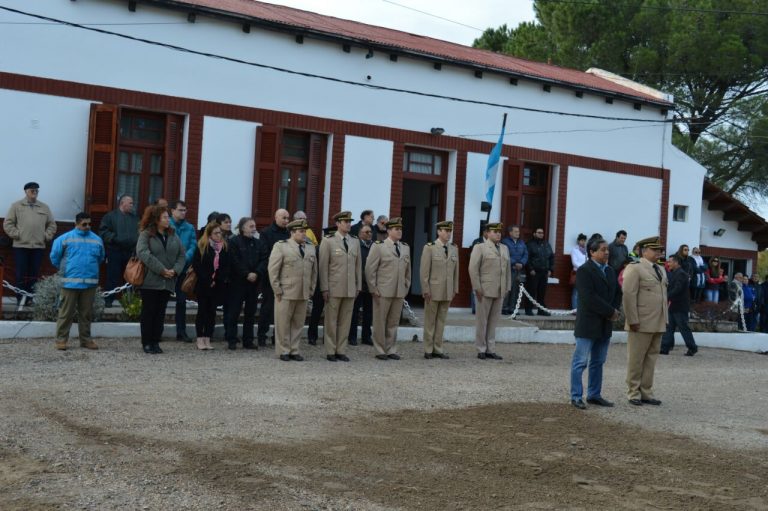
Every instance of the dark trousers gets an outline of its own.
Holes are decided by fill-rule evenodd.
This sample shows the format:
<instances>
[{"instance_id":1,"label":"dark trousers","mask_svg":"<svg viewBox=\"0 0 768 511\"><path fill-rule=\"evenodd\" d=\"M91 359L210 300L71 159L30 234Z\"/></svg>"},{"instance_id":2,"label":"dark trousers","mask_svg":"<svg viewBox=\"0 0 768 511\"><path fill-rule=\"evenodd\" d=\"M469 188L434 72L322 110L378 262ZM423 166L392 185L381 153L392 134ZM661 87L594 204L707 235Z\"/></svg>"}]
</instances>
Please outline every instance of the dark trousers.
<instances>
[{"instance_id":1,"label":"dark trousers","mask_svg":"<svg viewBox=\"0 0 768 511\"><path fill-rule=\"evenodd\" d=\"M123 285L124 281L123 276L125 269L133 251L117 248L107 248L106 252L107 256L106 272L107 282L107 290L111 290ZM113 302L115 295L111 295L104 300L109 304Z\"/></svg>"},{"instance_id":2,"label":"dark trousers","mask_svg":"<svg viewBox=\"0 0 768 511\"><path fill-rule=\"evenodd\" d=\"M751 308L750 312L745 312L744 315L746 326L746 330L753 332L755 331L758 318L757 312L753 311L755 310Z\"/></svg>"},{"instance_id":3,"label":"dark trousers","mask_svg":"<svg viewBox=\"0 0 768 511\"><path fill-rule=\"evenodd\" d=\"M520 272L516 270L511 270L511 288L506 296L502 306L502 314L510 314L514 311L520 291L519 284L520 284L519 279Z\"/></svg>"},{"instance_id":4,"label":"dark trousers","mask_svg":"<svg viewBox=\"0 0 768 511\"><path fill-rule=\"evenodd\" d=\"M362 330L361 339L367 341L372 339L372 333L371 329L372 323L372 297L371 293L362 290L355 299L349 333L348 340L357 340L357 329L359 322L360 309L362 308Z\"/></svg>"},{"instance_id":5,"label":"dark trousers","mask_svg":"<svg viewBox=\"0 0 768 511\"><path fill-rule=\"evenodd\" d=\"M242 340L244 345L253 344L255 317L258 299L259 289L258 284L247 283L243 284L238 283L230 286L227 301L227 309L225 315L225 339L229 342L236 342L238 330L238 322L241 311L244 305L244 315Z\"/></svg>"},{"instance_id":6,"label":"dark trousers","mask_svg":"<svg viewBox=\"0 0 768 511\"><path fill-rule=\"evenodd\" d=\"M167 305L170 297L170 292L166 290L139 289L142 300L142 307L140 317L140 325L142 346L162 341L161 340L162 336Z\"/></svg>"},{"instance_id":7,"label":"dark trousers","mask_svg":"<svg viewBox=\"0 0 768 511\"><path fill-rule=\"evenodd\" d=\"M768 333L768 308L764 308L760 310L759 319L759 331L764 333Z\"/></svg>"},{"instance_id":8,"label":"dark trousers","mask_svg":"<svg viewBox=\"0 0 768 511\"><path fill-rule=\"evenodd\" d=\"M274 294L271 286L266 279L262 283L261 287L262 301L259 316L257 336L260 343L266 342L265 341L271 325L274 323ZM274 332L272 337L274 338Z\"/></svg>"},{"instance_id":9,"label":"dark trousers","mask_svg":"<svg viewBox=\"0 0 768 511\"><path fill-rule=\"evenodd\" d=\"M529 294L540 304L545 307L546 305L545 298L548 280L548 272L545 270L535 270L535 275L528 274L525 286ZM526 298L525 303L525 307L526 313L532 313L533 305L531 301Z\"/></svg>"},{"instance_id":10,"label":"dark trousers","mask_svg":"<svg viewBox=\"0 0 768 511\"><path fill-rule=\"evenodd\" d=\"M667 352L674 348L674 334L676 329L680 331L686 346L690 350L695 352L698 349L688 323L688 312L669 312L667 328L663 335L660 348L662 352Z\"/></svg>"},{"instance_id":11,"label":"dark trousers","mask_svg":"<svg viewBox=\"0 0 768 511\"><path fill-rule=\"evenodd\" d=\"M16 287L29 292L33 292L33 287L37 281L41 267L44 249L18 248L13 249L15 263ZM17 303L21 301L21 294L17 298Z\"/></svg>"},{"instance_id":12,"label":"dark trousers","mask_svg":"<svg viewBox=\"0 0 768 511\"><path fill-rule=\"evenodd\" d=\"M186 332L186 303L187 295L182 291L181 287L185 278L189 265L187 264L177 278L175 288L175 320L177 337L181 334Z\"/></svg>"},{"instance_id":13,"label":"dark trousers","mask_svg":"<svg viewBox=\"0 0 768 511\"><path fill-rule=\"evenodd\" d=\"M218 304L215 294L211 293L198 293L197 299L198 303L198 307L195 324L197 337L212 337L216 319L216 308Z\"/></svg>"},{"instance_id":14,"label":"dark trousers","mask_svg":"<svg viewBox=\"0 0 768 511\"><path fill-rule=\"evenodd\" d=\"M318 328L325 304L322 293L320 290L319 282L318 284L312 298L312 308L308 328L308 335L307 333L308 340L312 340L316 341L318 338Z\"/></svg>"}]
</instances>

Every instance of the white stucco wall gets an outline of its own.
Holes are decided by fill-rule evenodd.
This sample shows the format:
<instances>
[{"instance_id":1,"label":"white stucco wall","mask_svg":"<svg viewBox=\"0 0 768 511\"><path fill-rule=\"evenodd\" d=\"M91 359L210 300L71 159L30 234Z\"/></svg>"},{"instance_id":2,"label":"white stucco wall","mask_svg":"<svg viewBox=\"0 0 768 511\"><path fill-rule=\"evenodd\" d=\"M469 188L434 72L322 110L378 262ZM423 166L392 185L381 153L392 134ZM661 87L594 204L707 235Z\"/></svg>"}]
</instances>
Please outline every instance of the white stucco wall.
<instances>
[{"instance_id":1,"label":"white stucco wall","mask_svg":"<svg viewBox=\"0 0 768 511\"><path fill-rule=\"evenodd\" d=\"M255 145L256 130L259 124L205 116L204 122L199 206L197 223L198 227L205 223L208 215L211 211L226 212L232 219L234 229L240 217L252 215Z\"/></svg>"},{"instance_id":2,"label":"white stucco wall","mask_svg":"<svg viewBox=\"0 0 768 511\"><path fill-rule=\"evenodd\" d=\"M0 59L3 71L283 111L427 132L433 127L442 127L448 135L495 142L503 112L509 113L507 144L657 166L661 160L662 142L670 136L659 124L644 124L631 121L571 117L391 92L301 76L176 51L75 28L48 24L28 24L32 18L0 11L0 22L28 23L3 25L0 35ZM320 74L364 84L391 87L507 105L573 113L662 121L659 108L644 107L636 112L629 101L617 100L609 106L601 96L587 93L579 100L572 91L554 86L550 94L543 91L541 84L521 80L515 87L504 77L486 73L482 79L475 78L472 71L445 64L439 72L428 62L401 56L395 63L384 53L377 51L373 58L365 59L366 50L353 46L351 53L344 53L338 43L308 39L297 45L291 35L256 29L245 35L238 24L199 16L196 23L186 23L186 14L140 4L134 13L129 12L124 1L4 0L4 5L76 22L137 23L104 27L110 30L206 52L298 71Z\"/></svg>"},{"instance_id":3,"label":"white stucco wall","mask_svg":"<svg viewBox=\"0 0 768 511\"><path fill-rule=\"evenodd\" d=\"M669 206L667 222L667 239L662 241L666 242L667 253L675 253L681 244L687 244L692 247L700 243L700 221L702 213L702 187L706 169L669 143L665 152L664 166L670 170ZM688 216L685 222L673 221L674 205L681 205L688 206Z\"/></svg>"},{"instance_id":4,"label":"white stucco wall","mask_svg":"<svg viewBox=\"0 0 768 511\"><path fill-rule=\"evenodd\" d=\"M392 162L394 146L391 141L351 136L347 136L345 141L344 164L344 172L342 190L342 209L352 211L356 223L359 218L360 212L366 209L373 209L375 217L384 214L389 216L392 180ZM338 212L330 212L331 216Z\"/></svg>"},{"instance_id":5,"label":"white stucco wall","mask_svg":"<svg viewBox=\"0 0 768 511\"><path fill-rule=\"evenodd\" d=\"M5 217L9 204L24 197L23 187L26 182L35 181L40 184L39 200L48 204L57 220L74 221L75 216L84 206L87 147L90 102L72 99L11 91L0 89L0 173L2 180L0 191L0 215Z\"/></svg>"},{"instance_id":6,"label":"white stucco wall","mask_svg":"<svg viewBox=\"0 0 768 511\"><path fill-rule=\"evenodd\" d=\"M489 154L467 153L467 161L464 224L462 247L470 247L473 240L477 238L479 234L480 221L485 220L487 213L480 212L481 202L486 201L485 190L485 175ZM497 175L496 184L496 191L493 198L490 222L499 222L501 211L501 189L503 181L503 161L501 161Z\"/></svg>"},{"instance_id":7,"label":"white stucco wall","mask_svg":"<svg viewBox=\"0 0 768 511\"><path fill-rule=\"evenodd\" d=\"M630 251L637 240L659 234L662 181L658 179L626 175L570 166L568 174L568 187L565 216L564 254L568 254L575 245L578 234L583 233L589 236L597 231L610 241L614 239L615 233L622 229L628 232L627 244Z\"/></svg>"},{"instance_id":8,"label":"white stucco wall","mask_svg":"<svg viewBox=\"0 0 768 511\"><path fill-rule=\"evenodd\" d=\"M757 251L757 243L751 240L752 232L744 232L738 231L738 223L734 221L723 221L724 212L720 211L713 211L708 209L709 201L704 201L702 205L701 216L701 245L716 247L748 250ZM726 231L723 236L717 237L713 234L718 228L724 228Z\"/></svg>"}]
</instances>

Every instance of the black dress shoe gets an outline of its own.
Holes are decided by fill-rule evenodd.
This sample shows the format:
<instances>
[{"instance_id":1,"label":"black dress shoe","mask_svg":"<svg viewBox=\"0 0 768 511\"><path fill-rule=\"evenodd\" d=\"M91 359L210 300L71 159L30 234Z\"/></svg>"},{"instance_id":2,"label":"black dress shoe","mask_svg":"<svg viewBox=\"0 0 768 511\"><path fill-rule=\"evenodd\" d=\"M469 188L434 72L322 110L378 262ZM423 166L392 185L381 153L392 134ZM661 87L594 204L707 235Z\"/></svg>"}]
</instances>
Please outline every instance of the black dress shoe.
<instances>
[{"instance_id":1,"label":"black dress shoe","mask_svg":"<svg viewBox=\"0 0 768 511\"><path fill-rule=\"evenodd\" d=\"M447 354L441 353L433 353L432 356L434 358L444 359L448 359L450 358Z\"/></svg>"},{"instance_id":2,"label":"black dress shoe","mask_svg":"<svg viewBox=\"0 0 768 511\"><path fill-rule=\"evenodd\" d=\"M266 339L261 339L261 338L257 340L259 348L260 347L266 347Z\"/></svg>"},{"instance_id":3,"label":"black dress shoe","mask_svg":"<svg viewBox=\"0 0 768 511\"><path fill-rule=\"evenodd\" d=\"M551 313L547 312L548 311L539 310L538 312L538 316L551 316Z\"/></svg>"},{"instance_id":4,"label":"black dress shoe","mask_svg":"<svg viewBox=\"0 0 768 511\"><path fill-rule=\"evenodd\" d=\"M360 344L372 346L373 344L372 340L370 339L363 339Z\"/></svg>"},{"instance_id":5,"label":"black dress shoe","mask_svg":"<svg viewBox=\"0 0 768 511\"><path fill-rule=\"evenodd\" d=\"M313 346L317 345L317 339L311 338L308 339L308 344Z\"/></svg>"},{"instance_id":6,"label":"black dress shoe","mask_svg":"<svg viewBox=\"0 0 768 511\"><path fill-rule=\"evenodd\" d=\"M667 350L660 350L659 354L662 355L668 355L669 353L669 351Z\"/></svg>"},{"instance_id":7,"label":"black dress shoe","mask_svg":"<svg viewBox=\"0 0 768 511\"><path fill-rule=\"evenodd\" d=\"M689 349L684 353L684 356L693 356L696 354L697 350L693 350Z\"/></svg>"},{"instance_id":8,"label":"black dress shoe","mask_svg":"<svg viewBox=\"0 0 768 511\"><path fill-rule=\"evenodd\" d=\"M336 362L337 360L336 356L334 355L327 355L326 359L331 362Z\"/></svg>"},{"instance_id":9,"label":"black dress shoe","mask_svg":"<svg viewBox=\"0 0 768 511\"><path fill-rule=\"evenodd\" d=\"M389 360L389 358L387 355L383 354L377 354L376 357L377 359L382 360Z\"/></svg>"},{"instance_id":10,"label":"black dress shoe","mask_svg":"<svg viewBox=\"0 0 768 511\"><path fill-rule=\"evenodd\" d=\"M349 362L350 360L346 355L342 354L337 354L336 357L337 360L344 362Z\"/></svg>"},{"instance_id":11,"label":"black dress shoe","mask_svg":"<svg viewBox=\"0 0 768 511\"><path fill-rule=\"evenodd\" d=\"M650 405L657 406L661 405L662 403L660 400L652 398L648 399L643 399L640 401L644 404Z\"/></svg>"},{"instance_id":12,"label":"black dress shoe","mask_svg":"<svg viewBox=\"0 0 768 511\"><path fill-rule=\"evenodd\" d=\"M525 313L526 316L532 316L534 315L532 311L533 310L526 310Z\"/></svg>"},{"instance_id":13,"label":"black dress shoe","mask_svg":"<svg viewBox=\"0 0 768 511\"><path fill-rule=\"evenodd\" d=\"M349 345L353 346L357 346L358 344L357 340L355 339L349 339L348 342Z\"/></svg>"},{"instance_id":14,"label":"black dress shoe","mask_svg":"<svg viewBox=\"0 0 768 511\"><path fill-rule=\"evenodd\" d=\"M487 357L486 353L478 353L477 358L483 360L485 360Z\"/></svg>"},{"instance_id":15,"label":"black dress shoe","mask_svg":"<svg viewBox=\"0 0 768 511\"><path fill-rule=\"evenodd\" d=\"M153 351L152 345L148 344L143 344L142 346L144 353L149 354L155 354L154 349Z\"/></svg>"},{"instance_id":16,"label":"black dress shoe","mask_svg":"<svg viewBox=\"0 0 768 511\"><path fill-rule=\"evenodd\" d=\"M301 355L297 354L293 354L289 355L290 359L294 361L304 361L304 359Z\"/></svg>"},{"instance_id":17,"label":"black dress shoe","mask_svg":"<svg viewBox=\"0 0 768 511\"><path fill-rule=\"evenodd\" d=\"M579 409L583 410L587 408L587 407L583 400L581 399L575 400L577 399L572 399L571 401L571 405Z\"/></svg>"},{"instance_id":18,"label":"black dress shoe","mask_svg":"<svg viewBox=\"0 0 768 511\"><path fill-rule=\"evenodd\" d=\"M235 341L229 341L228 344L228 349L231 350L236 350L237 348L237 342Z\"/></svg>"},{"instance_id":19,"label":"black dress shoe","mask_svg":"<svg viewBox=\"0 0 768 511\"><path fill-rule=\"evenodd\" d=\"M488 359L501 360L503 360L503 357L495 353L487 353L486 355Z\"/></svg>"},{"instance_id":20,"label":"black dress shoe","mask_svg":"<svg viewBox=\"0 0 768 511\"><path fill-rule=\"evenodd\" d=\"M284 354L282 355L280 355L279 358L282 361L286 361L286 362L291 360L291 359L290 355Z\"/></svg>"},{"instance_id":21,"label":"black dress shoe","mask_svg":"<svg viewBox=\"0 0 768 511\"><path fill-rule=\"evenodd\" d=\"M187 332L184 332L177 334L176 338L178 341L190 343L193 342L193 339L189 337L186 333Z\"/></svg>"},{"instance_id":22,"label":"black dress shoe","mask_svg":"<svg viewBox=\"0 0 768 511\"><path fill-rule=\"evenodd\" d=\"M642 406L643 402L639 399L629 399L629 404L636 406Z\"/></svg>"},{"instance_id":23,"label":"black dress shoe","mask_svg":"<svg viewBox=\"0 0 768 511\"><path fill-rule=\"evenodd\" d=\"M152 353L155 354L161 354L164 352L163 351L160 347L158 342L154 342L156 343L151 344Z\"/></svg>"},{"instance_id":24,"label":"black dress shoe","mask_svg":"<svg viewBox=\"0 0 768 511\"><path fill-rule=\"evenodd\" d=\"M504 315L509 315L513 312L510 310L506 309L502 309L501 314Z\"/></svg>"},{"instance_id":25,"label":"black dress shoe","mask_svg":"<svg viewBox=\"0 0 768 511\"><path fill-rule=\"evenodd\" d=\"M424 356L425 359L431 359L435 356L431 353L425 353Z\"/></svg>"},{"instance_id":26,"label":"black dress shoe","mask_svg":"<svg viewBox=\"0 0 768 511\"><path fill-rule=\"evenodd\" d=\"M243 346L243 349L257 350L259 348L252 342L244 342L242 348Z\"/></svg>"},{"instance_id":27,"label":"black dress shoe","mask_svg":"<svg viewBox=\"0 0 768 511\"><path fill-rule=\"evenodd\" d=\"M393 353L387 355L388 358L394 360L399 360L402 358L397 354Z\"/></svg>"},{"instance_id":28,"label":"black dress shoe","mask_svg":"<svg viewBox=\"0 0 768 511\"><path fill-rule=\"evenodd\" d=\"M608 407L613 407L614 405L613 403L601 397L597 398L589 398L587 399L587 403L599 406Z\"/></svg>"}]
</instances>

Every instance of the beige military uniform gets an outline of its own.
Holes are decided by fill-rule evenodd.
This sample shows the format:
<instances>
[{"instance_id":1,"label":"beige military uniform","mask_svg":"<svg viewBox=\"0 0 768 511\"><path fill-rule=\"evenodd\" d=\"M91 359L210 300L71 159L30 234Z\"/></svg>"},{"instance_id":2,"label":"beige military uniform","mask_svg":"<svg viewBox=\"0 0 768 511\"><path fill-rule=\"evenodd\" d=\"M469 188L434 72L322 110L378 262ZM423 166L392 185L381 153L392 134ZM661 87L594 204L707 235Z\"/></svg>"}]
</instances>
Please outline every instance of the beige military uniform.
<instances>
[{"instance_id":1,"label":"beige military uniform","mask_svg":"<svg viewBox=\"0 0 768 511\"><path fill-rule=\"evenodd\" d=\"M396 353L395 347L397 332L404 300L410 288L411 280L411 266L410 249L408 245L402 242L395 243L389 237L385 241L373 243L367 259L365 272L369 289L373 297L373 343L378 355L388 355Z\"/></svg>"},{"instance_id":2,"label":"beige military uniform","mask_svg":"<svg viewBox=\"0 0 768 511\"><path fill-rule=\"evenodd\" d=\"M345 354L355 298L362 287L362 277L360 249L359 239L351 235L346 235L347 245L346 249L344 243L344 237L338 232L325 237L320 245L319 260L319 269L321 292L329 292L329 299L325 305L324 334L324 342L327 355Z\"/></svg>"},{"instance_id":3,"label":"beige military uniform","mask_svg":"<svg viewBox=\"0 0 768 511\"><path fill-rule=\"evenodd\" d=\"M482 292L483 297L477 300L476 309L476 335L475 342L479 353L495 353L495 332L503 301L506 294L511 288L511 281L510 262L508 248L502 243L496 244L487 238L483 243L478 243L472 250L469 265L469 273L473 290Z\"/></svg>"},{"instance_id":4,"label":"beige military uniform","mask_svg":"<svg viewBox=\"0 0 768 511\"><path fill-rule=\"evenodd\" d=\"M424 331L424 349L426 354L443 353L443 335L446 316L452 299L459 292L459 257L457 247L452 243L443 244L439 239L432 243L425 245L422 252L420 266L420 281L423 294L429 293L431 297L430 301L425 304Z\"/></svg>"},{"instance_id":5,"label":"beige military uniform","mask_svg":"<svg viewBox=\"0 0 768 511\"><path fill-rule=\"evenodd\" d=\"M269 259L268 268L269 280L275 296L274 308L275 314L275 350L278 355L298 355L299 340L305 322L308 299L312 296L317 282L317 261L314 247L310 244L303 245L304 253L303 257L298 243L291 239L275 242Z\"/></svg>"},{"instance_id":6,"label":"beige military uniform","mask_svg":"<svg viewBox=\"0 0 768 511\"><path fill-rule=\"evenodd\" d=\"M624 271L623 280L623 307L626 320L625 328L628 332L628 364L627 373L628 399L653 399L653 383L655 364L659 354L662 334L666 331L667 317L667 277L664 268L654 264L643 257L639 261L629 264ZM633 324L639 324L639 332L633 332L629 327ZM658 274L654 268L658 268Z\"/></svg>"}]
</instances>

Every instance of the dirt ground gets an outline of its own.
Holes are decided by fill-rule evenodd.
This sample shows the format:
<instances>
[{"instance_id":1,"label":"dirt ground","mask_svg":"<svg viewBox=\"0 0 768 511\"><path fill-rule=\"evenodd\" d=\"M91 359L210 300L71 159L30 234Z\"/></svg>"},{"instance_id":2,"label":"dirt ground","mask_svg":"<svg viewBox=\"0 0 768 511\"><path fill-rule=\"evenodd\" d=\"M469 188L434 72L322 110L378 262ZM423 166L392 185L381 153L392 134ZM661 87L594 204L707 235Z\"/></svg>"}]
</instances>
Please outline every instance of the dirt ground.
<instances>
[{"instance_id":1,"label":"dirt ground","mask_svg":"<svg viewBox=\"0 0 768 511\"><path fill-rule=\"evenodd\" d=\"M376 362L369 347L350 348L351 364L331 364L322 360L322 348L306 347L304 363L276 361L271 351L247 352L196 352L183 343L164 343L165 355L151 357L138 353L137 340L101 340L98 353L77 348L59 354L45 341L17 340L0 345L0 510L95 509L402 509L406 510L561 509L768 509L768 410L764 396L768 375L768 356L704 349L699 358L665 357L660 361L657 396L665 400L661 407L631 408L622 396L625 348L611 346L604 396L616 401L616 408L578 411L567 404L567 373L571 349L567 346L501 345L504 362L478 361L470 344L450 345L451 361L426 361L420 358L421 344L401 344L402 362Z\"/></svg>"}]
</instances>

